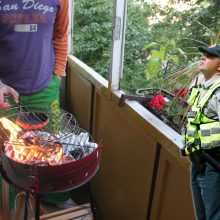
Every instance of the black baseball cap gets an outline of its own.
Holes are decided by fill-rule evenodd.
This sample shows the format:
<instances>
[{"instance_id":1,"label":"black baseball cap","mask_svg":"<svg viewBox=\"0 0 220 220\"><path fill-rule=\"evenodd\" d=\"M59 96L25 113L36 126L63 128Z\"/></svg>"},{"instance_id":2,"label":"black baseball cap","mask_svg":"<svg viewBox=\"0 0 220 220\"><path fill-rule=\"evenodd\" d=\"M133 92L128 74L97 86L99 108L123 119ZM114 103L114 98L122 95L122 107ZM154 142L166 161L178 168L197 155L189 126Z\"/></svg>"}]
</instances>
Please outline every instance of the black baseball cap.
<instances>
[{"instance_id":1,"label":"black baseball cap","mask_svg":"<svg viewBox=\"0 0 220 220\"><path fill-rule=\"evenodd\" d=\"M216 46L204 47L198 47L198 50L203 53L207 53L220 58L220 45L214 45Z\"/></svg>"}]
</instances>

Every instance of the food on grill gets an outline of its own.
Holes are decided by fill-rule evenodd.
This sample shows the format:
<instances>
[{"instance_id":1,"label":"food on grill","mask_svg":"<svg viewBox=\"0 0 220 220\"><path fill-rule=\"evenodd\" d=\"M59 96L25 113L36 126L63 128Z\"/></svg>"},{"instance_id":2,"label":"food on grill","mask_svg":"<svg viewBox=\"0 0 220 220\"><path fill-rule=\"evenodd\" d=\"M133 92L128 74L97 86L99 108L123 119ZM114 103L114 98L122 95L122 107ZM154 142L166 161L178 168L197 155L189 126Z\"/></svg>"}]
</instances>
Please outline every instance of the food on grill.
<instances>
[{"instance_id":1,"label":"food on grill","mask_svg":"<svg viewBox=\"0 0 220 220\"><path fill-rule=\"evenodd\" d=\"M49 119L47 115L43 113L33 112L29 112L31 113L27 113L19 115L16 119L16 124L25 129L32 130L39 129L43 127L49 123Z\"/></svg>"}]
</instances>

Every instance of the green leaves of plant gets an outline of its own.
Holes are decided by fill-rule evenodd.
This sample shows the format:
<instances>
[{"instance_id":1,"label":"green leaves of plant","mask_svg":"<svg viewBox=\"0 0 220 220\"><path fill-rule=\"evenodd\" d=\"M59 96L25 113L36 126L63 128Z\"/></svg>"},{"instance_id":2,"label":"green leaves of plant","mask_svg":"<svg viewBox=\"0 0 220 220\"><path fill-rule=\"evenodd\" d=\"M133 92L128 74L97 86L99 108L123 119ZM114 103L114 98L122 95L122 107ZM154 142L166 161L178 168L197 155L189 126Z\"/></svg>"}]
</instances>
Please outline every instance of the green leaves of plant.
<instances>
[{"instance_id":1,"label":"green leaves of plant","mask_svg":"<svg viewBox=\"0 0 220 220\"><path fill-rule=\"evenodd\" d=\"M159 44L155 42L150 42L152 43L148 44L144 47L144 50L146 50L155 46L159 45Z\"/></svg>"},{"instance_id":2,"label":"green leaves of plant","mask_svg":"<svg viewBox=\"0 0 220 220\"><path fill-rule=\"evenodd\" d=\"M155 73L159 73L160 72L161 64L161 59L158 57L154 57L150 59L148 63L146 74L147 81L148 80L149 80L155 77Z\"/></svg>"},{"instance_id":3,"label":"green leaves of plant","mask_svg":"<svg viewBox=\"0 0 220 220\"><path fill-rule=\"evenodd\" d=\"M170 55L170 59L175 63L177 64L179 61L179 59L177 55Z\"/></svg>"},{"instance_id":4,"label":"green leaves of plant","mask_svg":"<svg viewBox=\"0 0 220 220\"><path fill-rule=\"evenodd\" d=\"M152 49L150 53L150 57L148 60L146 71L146 79L149 80L153 78L158 77L162 75L162 73L166 73L168 68L171 63L178 64L179 62L179 56L182 56L186 54L182 51L182 49L176 47L176 42L173 40L169 40L171 41L168 41L163 44L159 44L155 42L153 42L149 44L144 47L144 50L147 50L151 48L159 48L157 49Z\"/></svg>"}]
</instances>

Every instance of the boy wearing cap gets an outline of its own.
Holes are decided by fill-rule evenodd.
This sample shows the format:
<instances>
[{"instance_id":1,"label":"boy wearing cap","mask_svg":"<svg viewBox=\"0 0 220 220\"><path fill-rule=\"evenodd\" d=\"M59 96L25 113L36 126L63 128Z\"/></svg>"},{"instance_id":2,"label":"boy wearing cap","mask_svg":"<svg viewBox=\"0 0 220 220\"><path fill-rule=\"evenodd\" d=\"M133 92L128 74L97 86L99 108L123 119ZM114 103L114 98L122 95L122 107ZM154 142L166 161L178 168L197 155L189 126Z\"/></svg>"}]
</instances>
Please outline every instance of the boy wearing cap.
<instances>
[{"instance_id":1,"label":"boy wearing cap","mask_svg":"<svg viewBox=\"0 0 220 220\"><path fill-rule=\"evenodd\" d=\"M191 106L191 110L188 113L188 123L183 135L184 143L184 148L183 152L184 156L189 156L192 163L191 170L191 185L196 215L198 220L220 220L220 171L209 162L202 152L204 152L213 158L217 162L220 164L220 44L212 47L198 47L199 51L203 53L199 65L199 70L203 73L205 80L202 85L193 87L188 101Z\"/></svg>"}]
</instances>

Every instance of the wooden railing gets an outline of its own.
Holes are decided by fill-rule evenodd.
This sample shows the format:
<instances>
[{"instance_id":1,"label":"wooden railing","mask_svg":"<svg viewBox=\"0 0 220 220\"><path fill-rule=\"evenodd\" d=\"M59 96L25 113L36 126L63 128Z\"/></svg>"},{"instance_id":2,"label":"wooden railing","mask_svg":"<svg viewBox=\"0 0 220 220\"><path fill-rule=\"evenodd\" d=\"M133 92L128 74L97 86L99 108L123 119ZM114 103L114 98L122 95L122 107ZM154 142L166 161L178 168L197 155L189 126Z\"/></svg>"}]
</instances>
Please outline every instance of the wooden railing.
<instances>
[{"instance_id":1,"label":"wooden railing","mask_svg":"<svg viewBox=\"0 0 220 220\"><path fill-rule=\"evenodd\" d=\"M67 71L67 97L68 108L74 115L82 128L91 132L97 142L102 141L103 149L101 165L99 171L92 181L92 193L100 219L107 220L119 220L123 219L130 220L173 220L177 219L182 220L195 220L189 182L189 165L188 160L180 157L178 147L181 143L179 134L166 125L135 101L126 101L124 108L119 106L119 101L123 91L110 92L108 88L108 82L89 67L73 56L69 56Z\"/></svg>"}]
</instances>

